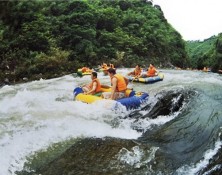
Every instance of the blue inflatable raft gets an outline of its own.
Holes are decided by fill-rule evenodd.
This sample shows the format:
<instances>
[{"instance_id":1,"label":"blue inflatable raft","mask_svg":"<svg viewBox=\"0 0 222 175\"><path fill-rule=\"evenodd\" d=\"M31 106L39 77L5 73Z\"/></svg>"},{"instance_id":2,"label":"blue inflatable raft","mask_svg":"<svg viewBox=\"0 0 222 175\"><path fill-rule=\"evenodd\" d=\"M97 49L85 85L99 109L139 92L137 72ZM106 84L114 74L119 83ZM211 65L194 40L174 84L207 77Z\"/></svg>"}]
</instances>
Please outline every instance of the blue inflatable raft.
<instances>
[{"instance_id":1,"label":"blue inflatable raft","mask_svg":"<svg viewBox=\"0 0 222 175\"><path fill-rule=\"evenodd\" d=\"M164 78L164 74L162 73L158 73L158 75L153 77L140 78L136 78L132 76L130 76L126 77L130 80L128 81L134 82L138 82L147 84L152 83L159 82L157 81L162 81Z\"/></svg>"}]
</instances>

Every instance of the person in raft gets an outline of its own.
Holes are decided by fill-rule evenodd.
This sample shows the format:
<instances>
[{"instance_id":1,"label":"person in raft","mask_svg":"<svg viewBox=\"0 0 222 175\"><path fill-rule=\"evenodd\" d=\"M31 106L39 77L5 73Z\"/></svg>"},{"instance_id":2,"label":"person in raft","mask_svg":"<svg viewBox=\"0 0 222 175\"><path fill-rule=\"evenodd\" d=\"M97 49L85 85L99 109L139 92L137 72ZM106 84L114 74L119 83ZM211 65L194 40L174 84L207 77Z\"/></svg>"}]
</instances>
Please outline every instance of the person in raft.
<instances>
[{"instance_id":1,"label":"person in raft","mask_svg":"<svg viewBox=\"0 0 222 175\"><path fill-rule=\"evenodd\" d=\"M138 63L138 66L137 64L135 68L131 73L130 71L127 75L129 76L138 77L141 75L142 71L141 67Z\"/></svg>"},{"instance_id":2,"label":"person in raft","mask_svg":"<svg viewBox=\"0 0 222 175\"><path fill-rule=\"evenodd\" d=\"M120 74L116 74L116 70L112 68L109 68L108 71L108 75L110 76L111 82L111 92L104 92L102 93L102 97L106 99L110 99L114 100L122 98L126 97L125 96L125 92L127 88L128 83L128 79Z\"/></svg>"},{"instance_id":3,"label":"person in raft","mask_svg":"<svg viewBox=\"0 0 222 175\"><path fill-rule=\"evenodd\" d=\"M88 72L92 72L92 69L87 67L82 67L82 69L81 69L83 73Z\"/></svg>"},{"instance_id":4,"label":"person in raft","mask_svg":"<svg viewBox=\"0 0 222 175\"><path fill-rule=\"evenodd\" d=\"M92 82L89 84L85 85L84 84L82 88L84 92L84 94L94 94L101 91L101 84L98 78L97 79L97 74L96 72L92 72L91 75Z\"/></svg>"},{"instance_id":5,"label":"person in raft","mask_svg":"<svg viewBox=\"0 0 222 175\"><path fill-rule=\"evenodd\" d=\"M108 70L108 67L106 63L103 63L102 66L102 68L106 70L107 68Z\"/></svg>"},{"instance_id":6,"label":"person in raft","mask_svg":"<svg viewBox=\"0 0 222 175\"><path fill-rule=\"evenodd\" d=\"M110 63L109 67L115 69L114 64L112 64Z\"/></svg>"},{"instance_id":7,"label":"person in raft","mask_svg":"<svg viewBox=\"0 0 222 175\"><path fill-rule=\"evenodd\" d=\"M151 64L150 63L148 70L147 68L147 72L146 73L141 75L140 77L144 78L148 77L152 77L156 76L158 72L156 68Z\"/></svg>"}]
</instances>

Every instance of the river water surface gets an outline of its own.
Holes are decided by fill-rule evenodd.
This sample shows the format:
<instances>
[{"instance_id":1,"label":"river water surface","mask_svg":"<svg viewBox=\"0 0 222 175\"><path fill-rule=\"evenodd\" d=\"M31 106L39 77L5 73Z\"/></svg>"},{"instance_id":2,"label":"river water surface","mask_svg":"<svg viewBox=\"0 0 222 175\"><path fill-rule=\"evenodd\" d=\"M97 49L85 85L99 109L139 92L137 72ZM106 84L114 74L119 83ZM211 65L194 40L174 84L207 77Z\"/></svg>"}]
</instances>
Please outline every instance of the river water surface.
<instances>
[{"instance_id":1,"label":"river water surface","mask_svg":"<svg viewBox=\"0 0 222 175\"><path fill-rule=\"evenodd\" d=\"M90 137L103 138L108 137L124 139L134 139L144 143L148 143L153 144L152 153L155 160L155 151L161 148L168 155L171 160L175 160L177 165L171 174L196 174L202 169L208 165L209 161L218 151L222 144L220 137L222 130L222 75L197 71L175 70L166 70L162 70L165 76L163 81L157 82L153 84L144 84L131 82L128 86L137 91L144 91L149 93L149 103L157 101L157 97L160 92L169 91L191 90L196 93L190 102L183 105L182 110L167 116L159 116L154 119L143 117L136 120L128 116L134 111L127 111L123 106L119 111L113 112L105 103L87 104L73 100L73 89L90 81L90 77L86 76L81 78L70 75L48 80L33 81L28 83L1 87L0 93L0 175L12 175L19 171L26 169L30 171L40 164L40 160L46 155L54 157L62 150L67 148L77 140ZM139 156L126 156L119 157L119 161L124 161L137 168L140 164L146 164L148 161L141 160ZM98 77L103 84L110 84L109 77L99 73ZM131 69L119 69L120 70L116 70L124 75ZM140 156L144 152L136 148L133 152ZM146 116L146 111L140 110L141 116ZM163 169L159 169L158 174L166 174ZM142 174L147 174L144 168ZM114 122L118 119L117 123Z\"/></svg>"}]
</instances>

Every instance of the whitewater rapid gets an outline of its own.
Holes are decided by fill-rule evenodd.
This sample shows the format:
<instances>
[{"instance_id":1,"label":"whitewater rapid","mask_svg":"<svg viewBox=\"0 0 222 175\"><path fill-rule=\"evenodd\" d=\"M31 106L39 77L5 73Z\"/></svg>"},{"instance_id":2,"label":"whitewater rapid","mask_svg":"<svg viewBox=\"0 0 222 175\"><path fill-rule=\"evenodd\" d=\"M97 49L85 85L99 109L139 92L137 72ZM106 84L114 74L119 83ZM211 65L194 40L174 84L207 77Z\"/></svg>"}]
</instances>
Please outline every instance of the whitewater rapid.
<instances>
[{"instance_id":1,"label":"whitewater rapid","mask_svg":"<svg viewBox=\"0 0 222 175\"><path fill-rule=\"evenodd\" d=\"M129 118L121 119L128 115L131 111L126 111L124 107L119 111L115 113L108 108L104 107L104 104L100 102L93 104L87 104L73 100L73 89L90 81L90 76L85 76L81 78L72 74L61 77L47 80L41 80L10 86L5 86L0 89L0 153L1 157L0 162L0 175L12 175L23 169L24 164L37 152L48 149L53 144L66 141L70 139L93 137L101 138L106 137L111 137L129 139L138 139L143 133L132 128L133 120ZM162 70L165 75L164 81L149 85L132 83L128 85L138 91L145 91L149 93L151 102L159 91L188 87L200 88L204 93L211 92L202 99L206 101L209 95L222 100L222 93L220 93L222 82L222 77L216 74L188 71ZM221 145L221 141L218 140L213 149L208 149L203 155L204 159L197 164L185 165L178 170L178 174L195 174L201 167L205 166ZM145 130L152 128L153 125L163 125L178 116L172 116L165 116L154 119L145 119L140 122L135 123ZM99 78L103 84L110 84L109 77L105 76L99 72ZM130 69L120 69L119 71L125 75ZM208 84L205 88L203 84Z\"/></svg>"}]
</instances>

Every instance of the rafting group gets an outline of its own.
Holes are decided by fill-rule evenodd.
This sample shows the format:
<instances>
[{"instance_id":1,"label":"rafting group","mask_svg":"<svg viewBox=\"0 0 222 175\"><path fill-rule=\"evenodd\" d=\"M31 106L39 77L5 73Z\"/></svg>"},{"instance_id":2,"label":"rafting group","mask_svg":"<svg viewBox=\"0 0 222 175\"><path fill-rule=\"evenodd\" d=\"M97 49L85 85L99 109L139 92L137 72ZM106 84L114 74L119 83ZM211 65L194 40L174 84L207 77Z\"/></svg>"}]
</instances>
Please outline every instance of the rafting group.
<instances>
[{"instance_id":1,"label":"rafting group","mask_svg":"<svg viewBox=\"0 0 222 175\"><path fill-rule=\"evenodd\" d=\"M137 65L135 69L131 72L127 74L128 76L129 81L139 82L144 83L152 83L163 80L164 76L165 75L161 73L151 64L150 64L147 70L143 70L140 65Z\"/></svg>"},{"instance_id":2,"label":"rafting group","mask_svg":"<svg viewBox=\"0 0 222 175\"><path fill-rule=\"evenodd\" d=\"M102 72L105 74L103 75L108 75L107 69L108 70L110 68L111 68L115 69L114 64L109 63L111 64L102 63L100 66L99 64L97 68L95 68L83 67L79 69L78 69L77 73L79 76L90 75L91 75L91 73L95 71L98 72Z\"/></svg>"},{"instance_id":3,"label":"rafting group","mask_svg":"<svg viewBox=\"0 0 222 175\"><path fill-rule=\"evenodd\" d=\"M98 100L106 99L113 100L114 100L120 103L126 107L127 109L131 108L137 108L144 102L148 100L148 93L144 92L137 92L132 89L127 88L129 81L141 82L145 83L153 81L156 81L163 80L163 74L159 73L159 71L151 64L150 64L148 69L144 72L140 65L136 65L135 69L131 72L128 73L126 77L118 73L116 73L116 68L115 70L114 65L111 65L107 66L104 62L101 66L101 69L105 69L110 78L111 84L111 86L103 85L101 84L99 78L98 80L97 74L94 70L90 70L91 81L90 83L74 89L74 96L75 100L76 100L88 103L92 103Z\"/></svg>"}]
</instances>

